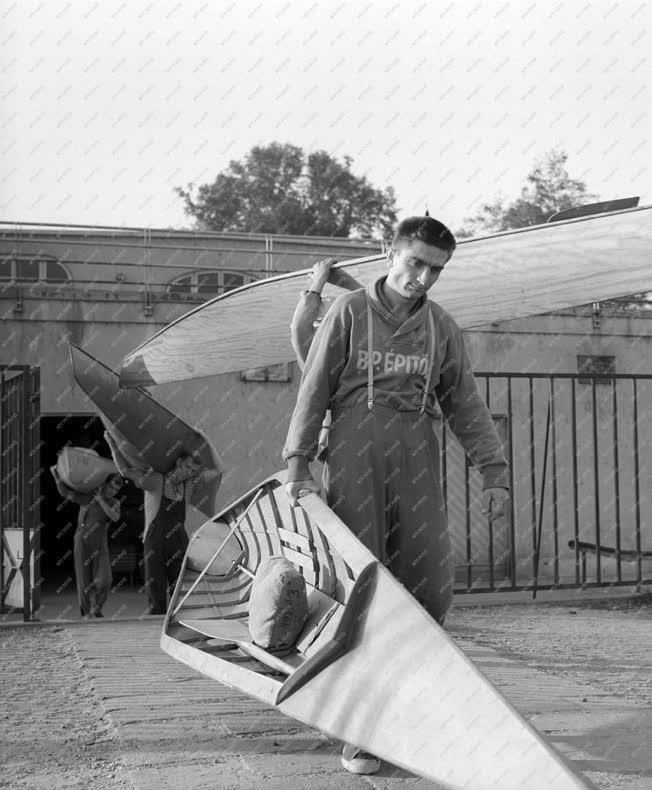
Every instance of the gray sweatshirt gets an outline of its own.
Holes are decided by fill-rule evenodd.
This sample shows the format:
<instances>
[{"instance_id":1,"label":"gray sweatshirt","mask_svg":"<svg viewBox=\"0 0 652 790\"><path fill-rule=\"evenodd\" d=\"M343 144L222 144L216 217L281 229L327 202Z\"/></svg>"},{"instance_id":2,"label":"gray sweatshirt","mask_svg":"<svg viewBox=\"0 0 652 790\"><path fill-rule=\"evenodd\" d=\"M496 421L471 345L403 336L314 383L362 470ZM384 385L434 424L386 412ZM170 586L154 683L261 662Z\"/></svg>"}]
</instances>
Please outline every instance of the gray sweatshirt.
<instances>
[{"instance_id":1,"label":"gray sweatshirt","mask_svg":"<svg viewBox=\"0 0 652 790\"><path fill-rule=\"evenodd\" d=\"M373 370L374 402L401 411L420 411L432 356L432 366L425 404L425 412L436 417L438 404L447 423L472 461L482 474L484 487L509 487L506 462L498 435L489 411L477 388L460 328L444 309L424 297L417 310L402 324L383 306L378 289L383 277L366 288L371 306L373 333L371 363ZM283 453L284 460L299 454L312 461L316 453L318 435L326 411L366 403L369 365L367 304L363 289L340 296L333 304L319 326L309 350ZM435 338L431 338L428 310L432 314Z\"/></svg>"}]
</instances>

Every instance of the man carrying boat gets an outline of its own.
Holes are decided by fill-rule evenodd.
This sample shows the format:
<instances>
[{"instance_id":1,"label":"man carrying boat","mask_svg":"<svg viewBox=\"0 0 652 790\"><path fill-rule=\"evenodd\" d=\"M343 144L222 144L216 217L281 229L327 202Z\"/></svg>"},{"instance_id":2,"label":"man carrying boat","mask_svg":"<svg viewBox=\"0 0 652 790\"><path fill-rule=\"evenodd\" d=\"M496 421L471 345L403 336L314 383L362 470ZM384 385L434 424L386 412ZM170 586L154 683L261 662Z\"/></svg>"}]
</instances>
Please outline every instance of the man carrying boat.
<instances>
[{"instance_id":1,"label":"man carrying boat","mask_svg":"<svg viewBox=\"0 0 652 790\"><path fill-rule=\"evenodd\" d=\"M123 485L120 475L114 473L109 475L101 486L91 493L81 493L70 488L62 481L56 466L50 467L58 491L61 496L79 505L78 525L75 532L73 553L77 592L81 616L85 618L95 617L99 618L103 617L102 609L108 597L112 581L111 563L108 542L108 523L118 521L120 517L120 502L115 498Z\"/></svg>"},{"instance_id":2,"label":"man carrying boat","mask_svg":"<svg viewBox=\"0 0 652 790\"><path fill-rule=\"evenodd\" d=\"M144 491L145 524L143 538L145 573L145 584L149 605L149 615L167 614L168 596L172 594L181 569L183 560L189 541L185 526L187 505L191 498L193 488L202 469L201 463L197 457L187 454L181 455L176 461L174 468L166 475L150 469L144 471L130 466L128 462L109 433L105 432L104 436L110 448L115 462L121 474Z\"/></svg>"},{"instance_id":3,"label":"man carrying boat","mask_svg":"<svg viewBox=\"0 0 652 790\"><path fill-rule=\"evenodd\" d=\"M324 486L329 506L367 547L381 560L440 624L452 602L454 570L440 479L439 448L433 425L438 404L447 423L483 477L483 511L493 519L502 515L509 498L506 460L491 415L476 386L460 328L446 311L426 298L457 246L451 231L432 217L412 217L400 222L387 255L389 273L367 287L339 297L323 319L310 346L283 453L288 465L287 493L294 506L302 491L321 491L321 485L311 477L309 464L315 457L324 414L330 407L332 420L324 468ZM372 773L379 769L379 760L348 745L343 750L342 764L353 773Z\"/></svg>"}]
</instances>

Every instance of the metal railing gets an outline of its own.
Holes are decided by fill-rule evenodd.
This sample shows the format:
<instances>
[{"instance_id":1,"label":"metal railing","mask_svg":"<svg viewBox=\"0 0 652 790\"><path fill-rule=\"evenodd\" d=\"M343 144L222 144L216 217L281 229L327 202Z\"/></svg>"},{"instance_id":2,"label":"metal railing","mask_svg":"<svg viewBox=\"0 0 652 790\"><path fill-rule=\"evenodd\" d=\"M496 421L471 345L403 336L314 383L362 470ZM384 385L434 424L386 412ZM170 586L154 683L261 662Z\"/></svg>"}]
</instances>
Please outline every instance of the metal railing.
<instances>
[{"instance_id":1,"label":"metal railing","mask_svg":"<svg viewBox=\"0 0 652 790\"><path fill-rule=\"evenodd\" d=\"M0 365L0 540L2 555L0 566L0 611L22 610L24 619L28 621L39 607L40 575L39 563L40 513L40 378L38 369L22 365Z\"/></svg>"},{"instance_id":2,"label":"metal railing","mask_svg":"<svg viewBox=\"0 0 652 790\"><path fill-rule=\"evenodd\" d=\"M510 468L511 502L508 516L493 523L480 513L481 480L445 427L441 437L444 492L456 561L456 592L471 592L505 590L533 590L614 585L638 586L652 583L652 490L639 482L652 474L652 417L640 404L652 402L652 375L604 374L548 374L480 373L475 376L498 426Z\"/></svg>"}]
</instances>

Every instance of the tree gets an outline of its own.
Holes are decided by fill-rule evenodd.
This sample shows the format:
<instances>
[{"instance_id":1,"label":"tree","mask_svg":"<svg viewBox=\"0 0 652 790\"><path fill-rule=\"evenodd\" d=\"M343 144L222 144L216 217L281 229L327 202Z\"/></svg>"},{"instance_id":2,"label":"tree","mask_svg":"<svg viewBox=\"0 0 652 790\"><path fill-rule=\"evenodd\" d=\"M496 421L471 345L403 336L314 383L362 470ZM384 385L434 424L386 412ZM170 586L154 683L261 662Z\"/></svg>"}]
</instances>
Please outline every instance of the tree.
<instances>
[{"instance_id":1,"label":"tree","mask_svg":"<svg viewBox=\"0 0 652 790\"><path fill-rule=\"evenodd\" d=\"M561 210L597 201L599 196L588 193L584 181L571 178L566 168L568 156L565 152L552 150L545 156L544 161L536 164L526 178L526 184L521 191L520 197L511 203L506 204L503 198L496 198L493 203L484 204L479 213L465 220L466 226L456 232L457 238L466 238L484 233L492 233L545 223L551 215ZM649 310L652 296L652 292L634 294L600 303L605 307L629 311Z\"/></svg>"},{"instance_id":2,"label":"tree","mask_svg":"<svg viewBox=\"0 0 652 790\"><path fill-rule=\"evenodd\" d=\"M537 163L526 177L526 184L521 191L520 197L514 201L506 204L503 198L496 198L493 203L484 204L479 213L465 220L466 226L456 234L461 238L488 232L491 233L545 223L551 215L561 210L592 202L598 199L595 195L589 194L583 181L571 178L566 168L568 156L565 152L552 150L546 155L543 162Z\"/></svg>"},{"instance_id":3,"label":"tree","mask_svg":"<svg viewBox=\"0 0 652 790\"><path fill-rule=\"evenodd\" d=\"M200 185L193 196L194 185L174 189L184 201L186 213L194 217L201 228L210 230L370 238L389 236L396 221L395 195L391 186L383 190L374 188L365 177L356 176L351 169L353 160L346 155L341 162L322 150L307 154L297 146L274 142L268 145L253 147L242 161L232 160L224 171L218 174L213 183Z\"/></svg>"}]
</instances>

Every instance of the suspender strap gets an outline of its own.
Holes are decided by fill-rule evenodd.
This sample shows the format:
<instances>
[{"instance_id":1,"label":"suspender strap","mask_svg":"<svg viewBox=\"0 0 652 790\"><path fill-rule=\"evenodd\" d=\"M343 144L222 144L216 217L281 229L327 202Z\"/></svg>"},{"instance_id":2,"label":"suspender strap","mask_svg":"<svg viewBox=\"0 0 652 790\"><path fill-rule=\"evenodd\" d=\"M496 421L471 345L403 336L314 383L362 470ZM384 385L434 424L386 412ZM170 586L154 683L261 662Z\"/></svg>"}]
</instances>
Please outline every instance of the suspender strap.
<instances>
[{"instance_id":1,"label":"suspender strap","mask_svg":"<svg viewBox=\"0 0 652 790\"><path fill-rule=\"evenodd\" d=\"M373 329L372 310L369 295L365 292L367 315L368 355L368 372L367 383L368 409L372 410L374 402L373 354ZM423 415L426 407L430 386L432 371L434 365L435 345L435 330L432 312L428 305L429 342L427 343L429 347L429 355L426 380L419 415Z\"/></svg>"},{"instance_id":2,"label":"suspender strap","mask_svg":"<svg viewBox=\"0 0 652 790\"><path fill-rule=\"evenodd\" d=\"M429 350L429 356L426 381L423 393L422 402L420 410L420 415L424 414L425 409L429 392L432 370L434 363L435 339L435 331L431 308L427 305L429 324L430 335Z\"/></svg>"},{"instance_id":3,"label":"suspender strap","mask_svg":"<svg viewBox=\"0 0 652 790\"><path fill-rule=\"evenodd\" d=\"M365 290L365 296L367 312L368 355L368 381L367 385L368 403L368 409L372 411L374 399L373 359L373 325L371 303L367 292Z\"/></svg>"}]
</instances>

